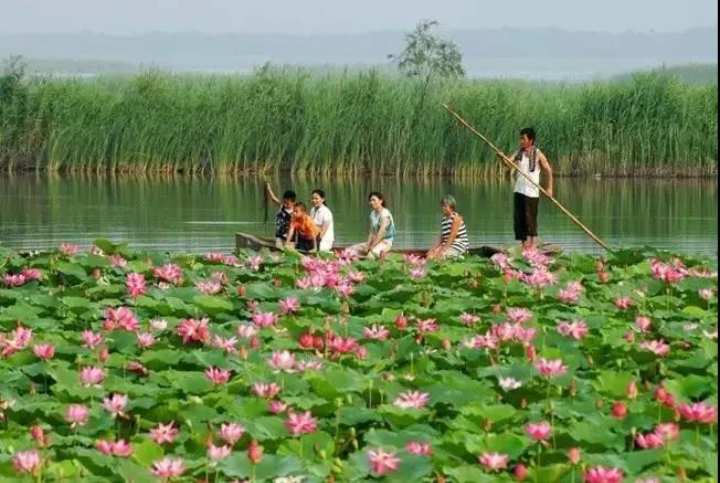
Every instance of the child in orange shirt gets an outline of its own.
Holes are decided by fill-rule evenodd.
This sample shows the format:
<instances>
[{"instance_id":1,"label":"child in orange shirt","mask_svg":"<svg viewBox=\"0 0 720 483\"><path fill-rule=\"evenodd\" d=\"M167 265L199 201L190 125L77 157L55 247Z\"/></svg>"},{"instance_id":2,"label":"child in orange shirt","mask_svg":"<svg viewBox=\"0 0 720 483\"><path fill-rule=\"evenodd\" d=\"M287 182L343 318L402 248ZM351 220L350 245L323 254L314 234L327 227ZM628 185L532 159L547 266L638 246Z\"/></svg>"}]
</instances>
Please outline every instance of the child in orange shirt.
<instances>
[{"instance_id":1,"label":"child in orange shirt","mask_svg":"<svg viewBox=\"0 0 720 483\"><path fill-rule=\"evenodd\" d=\"M307 212L306 204L299 202L295 205L287 238L286 247L291 248L294 240L294 246L296 250L303 251L317 251L318 237L320 233L319 229Z\"/></svg>"}]
</instances>

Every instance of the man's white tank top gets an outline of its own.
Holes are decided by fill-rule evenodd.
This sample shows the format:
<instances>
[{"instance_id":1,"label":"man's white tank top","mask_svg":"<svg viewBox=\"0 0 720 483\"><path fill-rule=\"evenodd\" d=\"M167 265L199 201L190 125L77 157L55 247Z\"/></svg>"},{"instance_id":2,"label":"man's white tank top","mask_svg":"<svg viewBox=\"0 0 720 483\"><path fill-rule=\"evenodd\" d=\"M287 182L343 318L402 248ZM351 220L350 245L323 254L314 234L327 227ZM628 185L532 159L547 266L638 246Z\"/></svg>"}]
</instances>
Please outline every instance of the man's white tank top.
<instances>
[{"instance_id":1,"label":"man's white tank top","mask_svg":"<svg viewBox=\"0 0 720 483\"><path fill-rule=\"evenodd\" d=\"M515 162L519 170L528 175L536 184L540 185L540 169L538 160L540 153L539 149L535 148L535 157L534 170L530 171L531 160L523 150L519 160L516 158ZM516 173L515 193L516 192L532 198L539 198L540 194L539 189L530 183L525 177L518 173Z\"/></svg>"}]
</instances>

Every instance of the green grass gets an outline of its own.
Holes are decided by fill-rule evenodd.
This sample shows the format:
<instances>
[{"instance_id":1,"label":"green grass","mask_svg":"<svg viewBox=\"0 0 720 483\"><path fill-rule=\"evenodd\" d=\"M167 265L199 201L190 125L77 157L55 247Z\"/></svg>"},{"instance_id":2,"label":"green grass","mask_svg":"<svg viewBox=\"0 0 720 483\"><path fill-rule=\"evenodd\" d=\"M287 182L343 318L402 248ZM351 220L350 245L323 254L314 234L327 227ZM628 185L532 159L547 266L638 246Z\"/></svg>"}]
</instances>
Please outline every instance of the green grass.
<instances>
[{"instance_id":1,"label":"green grass","mask_svg":"<svg viewBox=\"0 0 720 483\"><path fill-rule=\"evenodd\" d=\"M715 85L689 85L664 72L641 73L624 80L571 85L489 80L464 80L432 84L422 108L418 110L421 85L411 80L389 77L373 71L315 77L297 70L264 69L251 76L193 76L148 72L132 77L108 77L91 80L24 80L0 79L0 169L8 170L170 172L265 172L290 170L298 174L377 174L480 176L497 174L500 166L493 154L468 133L457 128L441 105L448 103L506 151L515 148L519 128L533 124L539 131L539 144L562 175L711 176L717 174L717 90Z\"/></svg>"}]
</instances>

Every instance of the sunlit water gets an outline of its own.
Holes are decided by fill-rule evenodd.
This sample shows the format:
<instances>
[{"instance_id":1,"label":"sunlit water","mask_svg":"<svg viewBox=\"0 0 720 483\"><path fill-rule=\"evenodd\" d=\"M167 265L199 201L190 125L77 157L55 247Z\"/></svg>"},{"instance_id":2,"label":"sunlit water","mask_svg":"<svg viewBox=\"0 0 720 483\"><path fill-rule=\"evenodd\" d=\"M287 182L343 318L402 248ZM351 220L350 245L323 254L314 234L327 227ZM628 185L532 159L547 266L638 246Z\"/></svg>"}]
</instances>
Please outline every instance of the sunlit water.
<instances>
[{"instance_id":1,"label":"sunlit water","mask_svg":"<svg viewBox=\"0 0 720 483\"><path fill-rule=\"evenodd\" d=\"M95 238L128 241L133 247L198 252L213 250L229 251L234 248L234 233L240 231L272 236L275 210L271 205L265 222L262 181L254 177L216 179L181 177L56 177L23 175L0 178L0 244L21 249L55 248L61 241L89 245ZM582 180L565 178L556 180L555 195L571 211L612 247L649 246L717 259L718 225L718 193L716 180ZM404 247L427 247L437 236L441 214L439 201L444 193L453 194L458 201L460 213L466 218L471 244L507 246L513 243L512 222L512 185L508 182L460 181L442 180L424 181L369 177L361 179L322 180L285 178L274 181L276 193L292 187L307 202L312 189L319 187L326 191L329 205L334 214L336 238L339 243L362 241L366 236L369 210L365 198L370 190L379 190L385 194L397 226L396 245ZM559 244L567 250L600 253L596 244L548 201L541 201L539 226L541 241Z\"/></svg>"}]
</instances>

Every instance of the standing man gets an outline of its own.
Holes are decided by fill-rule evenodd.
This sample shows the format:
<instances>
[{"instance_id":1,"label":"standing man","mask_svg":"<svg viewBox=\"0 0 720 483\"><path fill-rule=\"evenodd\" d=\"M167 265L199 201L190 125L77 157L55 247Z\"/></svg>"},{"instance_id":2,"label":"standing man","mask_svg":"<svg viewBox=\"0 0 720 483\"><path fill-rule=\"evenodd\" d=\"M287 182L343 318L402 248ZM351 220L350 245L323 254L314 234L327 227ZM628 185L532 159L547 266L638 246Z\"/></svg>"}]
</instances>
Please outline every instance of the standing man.
<instances>
[{"instance_id":1,"label":"standing man","mask_svg":"<svg viewBox=\"0 0 720 483\"><path fill-rule=\"evenodd\" d=\"M513 159L519 171L527 175L534 183L529 182L527 178L518 172L516 176L514 192L514 228L516 240L520 241L523 249L536 247L538 209L540 192L536 185L540 185L540 171L544 172L545 183L545 189L549 195L553 197L553 173L545 155L535 146L536 136L534 128L528 127L520 130L520 149L509 159Z\"/></svg>"}]
</instances>

